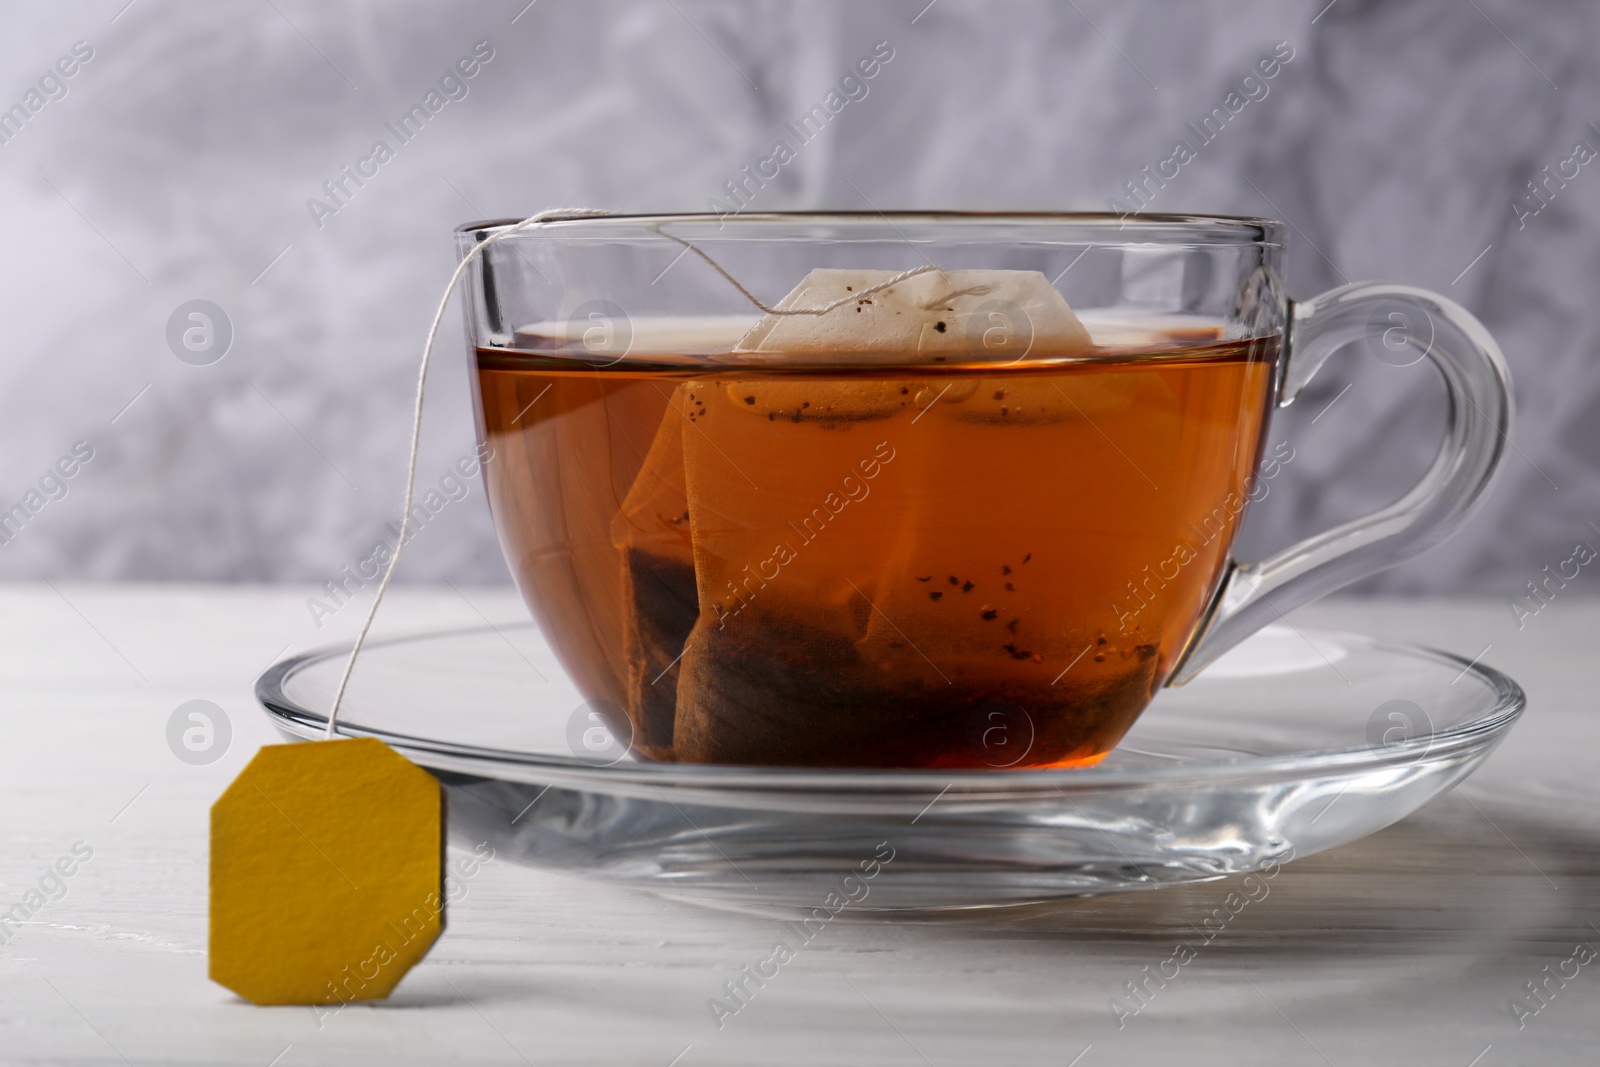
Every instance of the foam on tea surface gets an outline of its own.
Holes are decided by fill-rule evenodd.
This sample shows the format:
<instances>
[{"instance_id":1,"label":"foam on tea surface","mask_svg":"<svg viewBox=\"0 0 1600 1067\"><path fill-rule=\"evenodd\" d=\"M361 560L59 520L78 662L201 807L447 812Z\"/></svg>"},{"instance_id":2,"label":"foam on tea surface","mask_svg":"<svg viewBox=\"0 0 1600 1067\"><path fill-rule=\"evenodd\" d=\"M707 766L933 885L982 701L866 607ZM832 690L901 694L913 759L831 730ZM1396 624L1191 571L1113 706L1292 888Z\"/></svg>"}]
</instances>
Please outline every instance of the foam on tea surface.
<instances>
[{"instance_id":1,"label":"foam on tea surface","mask_svg":"<svg viewBox=\"0 0 1600 1067\"><path fill-rule=\"evenodd\" d=\"M574 339L539 326L518 333L519 352L479 350L483 425L496 450L487 472L496 520L524 593L580 688L631 718L636 748L650 758L740 763L949 767L1062 765L1095 761L1116 742L1169 671L1218 577L1255 461L1271 353L1259 343L1217 341L1217 331L1153 328L1149 341L1100 346L1043 276L1034 272L930 271L823 315L633 324L630 360L598 369L553 356ZM814 271L775 308L819 307L887 272ZM1026 348L984 345L991 313L1014 339L1019 306L1029 327ZM1122 322L1122 338L1138 338L1139 324Z\"/></svg>"}]
</instances>

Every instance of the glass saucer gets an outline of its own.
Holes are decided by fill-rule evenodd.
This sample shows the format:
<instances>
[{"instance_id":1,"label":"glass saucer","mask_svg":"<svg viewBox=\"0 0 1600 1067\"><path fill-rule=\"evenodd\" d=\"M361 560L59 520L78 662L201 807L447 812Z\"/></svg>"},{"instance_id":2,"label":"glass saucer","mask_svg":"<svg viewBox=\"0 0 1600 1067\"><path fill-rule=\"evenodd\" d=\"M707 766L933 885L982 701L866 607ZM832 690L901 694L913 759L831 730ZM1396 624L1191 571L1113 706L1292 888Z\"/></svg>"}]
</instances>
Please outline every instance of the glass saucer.
<instances>
[{"instance_id":1,"label":"glass saucer","mask_svg":"<svg viewBox=\"0 0 1600 1067\"><path fill-rule=\"evenodd\" d=\"M1096 768L1062 770L832 770L653 763L615 754L534 625L524 624L438 632L369 643L352 679L338 733L381 738L447 783L452 835L469 846L485 840L503 857L712 904L792 914L1005 906L1213 879L1266 867L1347 843L1401 819L1469 774L1497 744L1525 707L1524 692L1504 674L1446 653L1353 635L1276 627L1263 629L1182 688L1163 690L1117 749ZM281 732L292 738L319 738L348 645L301 654L272 666L257 682L257 696Z\"/></svg>"}]
</instances>

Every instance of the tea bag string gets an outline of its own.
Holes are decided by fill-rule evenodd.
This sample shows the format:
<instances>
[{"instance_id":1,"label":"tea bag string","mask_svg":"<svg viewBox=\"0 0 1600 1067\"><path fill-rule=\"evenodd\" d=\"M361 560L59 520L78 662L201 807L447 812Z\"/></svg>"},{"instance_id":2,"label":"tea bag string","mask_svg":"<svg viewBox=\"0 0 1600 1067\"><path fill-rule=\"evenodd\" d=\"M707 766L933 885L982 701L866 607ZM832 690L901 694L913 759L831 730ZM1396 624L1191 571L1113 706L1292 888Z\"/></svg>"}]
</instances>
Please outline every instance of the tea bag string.
<instances>
[{"instance_id":1,"label":"tea bag string","mask_svg":"<svg viewBox=\"0 0 1600 1067\"><path fill-rule=\"evenodd\" d=\"M397 543L347 658L327 718L324 740L335 738L339 713L356 663L396 569L409 531L414 497L426 379L436 338L450 299L466 270L488 247L537 224L564 219L599 217L615 214L609 210L580 208L543 210L478 242L460 261L445 288L427 333L418 373L402 512ZM667 232L658 224L649 228L697 255L756 307L768 315L822 315L921 274L940 269L929 264L898 273L890 278L818 308L775 308L761 301L710 255L687 240Z\"/></svg>"},{"instance_id":2,"label":"tea bag string","mask_svg":"<svg viewBox=\"0 0 1600 1067\"><path fill-rule=\"evenodd\" d=\"M466 270L489 246L537 224L567 218L584 218L614 214L606 209L546 209L480 241L461 259L444 290L427 334L418 372L402 514L396 545L343 669L327 720L324 740L334 739L340 709L357 659L368 636L385 593L389 586L404 547L411 521L422 421L425 383L437 334L452 294Z\"/></svg>"},{"instance_id":3,"label":"tea bag string","mask_svg":"<svg viewBox=\"0 0 1600 1067\"><path fill-rule=\"evenodd\" d=\"M780 316L809 315L823 315L865 297L890 288L910 278L939 269L931 263L901 272L888 279L817 308L781 308L770 306L760 300L715 259L690 241L666 231L659 223L648 227L661 236L680 245L700 258L729 283L753 305L766 314ZM963 291L950 295L963 295Z\"/></svg>"}]
</instances>

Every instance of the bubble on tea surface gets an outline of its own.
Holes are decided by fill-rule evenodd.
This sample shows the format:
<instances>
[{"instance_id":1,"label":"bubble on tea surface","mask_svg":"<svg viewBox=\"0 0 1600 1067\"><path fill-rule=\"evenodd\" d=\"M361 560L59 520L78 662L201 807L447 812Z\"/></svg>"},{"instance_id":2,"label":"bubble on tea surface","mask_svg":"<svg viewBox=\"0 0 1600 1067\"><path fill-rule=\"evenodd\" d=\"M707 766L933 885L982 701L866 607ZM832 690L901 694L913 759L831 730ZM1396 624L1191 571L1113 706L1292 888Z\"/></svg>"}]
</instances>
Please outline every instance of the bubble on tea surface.
<instances>
[{"instance_id":1,"label":"bubble on tea surface","mask_svg":"<svg viewBox=\"0 0 1600 1067\"><path fill-rule=\"evenodd\" d=\"M179 305L170 315L166 325L165 334L169 349L180 360L193 366L206 366L221 360L230 349L234 334L231 319L220 306L210 300L194 299Z\"/></svg>"}]
</instances>

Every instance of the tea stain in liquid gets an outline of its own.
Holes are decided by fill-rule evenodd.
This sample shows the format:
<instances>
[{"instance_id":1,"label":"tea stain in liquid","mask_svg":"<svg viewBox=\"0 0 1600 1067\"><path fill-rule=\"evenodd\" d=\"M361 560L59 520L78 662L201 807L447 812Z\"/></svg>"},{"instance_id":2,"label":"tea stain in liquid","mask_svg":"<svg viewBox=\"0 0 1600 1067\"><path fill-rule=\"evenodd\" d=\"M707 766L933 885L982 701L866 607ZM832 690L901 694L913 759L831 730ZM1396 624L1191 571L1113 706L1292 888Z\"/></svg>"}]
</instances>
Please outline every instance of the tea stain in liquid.
<instances>
[{"instance_id":1,"label":"tea stain in liquid","mask_svg":"<svg viewBox=\"0 0 1600 1067\"><path fill-rule=\"evenodd\" d=\"M630 719L635 749L647 758L696 762L936 768L1074 766L1103 759L1170 673L1217 586L1251 486L1275 352L1270 342L1167 341L1161 345L1112 349L1085 363L756 371L673 357L592 369L536 351L479 350L480 430L495 448L485 473L496 523L519 587L551 644L587 698L612 702Z\"/></svg>"}]
</instances>

